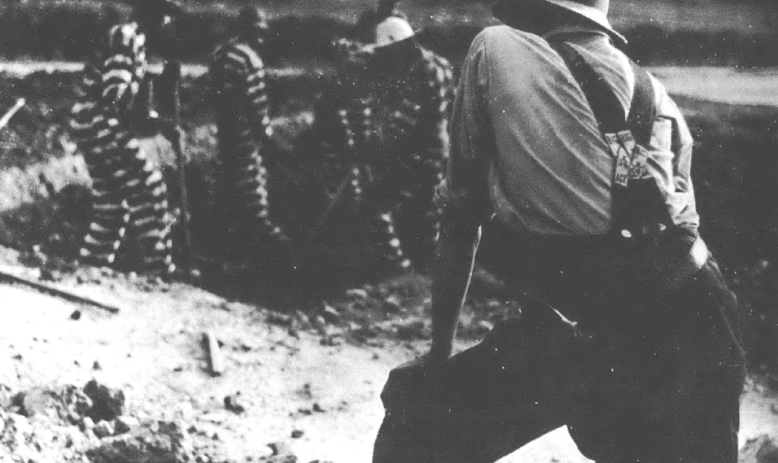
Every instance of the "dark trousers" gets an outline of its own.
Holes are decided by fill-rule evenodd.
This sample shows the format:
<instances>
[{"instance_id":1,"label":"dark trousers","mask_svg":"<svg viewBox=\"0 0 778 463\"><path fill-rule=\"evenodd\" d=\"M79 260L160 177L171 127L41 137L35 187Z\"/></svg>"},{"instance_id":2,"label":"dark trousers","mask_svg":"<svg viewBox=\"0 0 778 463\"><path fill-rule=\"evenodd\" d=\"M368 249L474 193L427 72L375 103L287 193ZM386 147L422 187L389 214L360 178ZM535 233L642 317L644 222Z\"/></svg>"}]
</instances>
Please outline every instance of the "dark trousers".
<instances>
[{"instance_id":1,"label":"dark trousers","mask_svg":"<svg viewBox=\"0 0 778 463\"><path fill-rule=\"evenodd\" d=\"M513 242L502 242L502 262L515 263L506 270L532 292L518 317L498 325L480 344L459 354L439 368L400 368L392 372L381 396L387 412L375 445L374 463L493 462L555 428L566 425L582 453L599 463L736 463L740 395L744 378L744 358L740 341L736 298L728 288L713 258L675 293L660 299L655 297L654 280L635 259L644 250L597 240L585 244ZM506 255L506 249L518 251L515 256Z\"/></svg>"}]
</instances>

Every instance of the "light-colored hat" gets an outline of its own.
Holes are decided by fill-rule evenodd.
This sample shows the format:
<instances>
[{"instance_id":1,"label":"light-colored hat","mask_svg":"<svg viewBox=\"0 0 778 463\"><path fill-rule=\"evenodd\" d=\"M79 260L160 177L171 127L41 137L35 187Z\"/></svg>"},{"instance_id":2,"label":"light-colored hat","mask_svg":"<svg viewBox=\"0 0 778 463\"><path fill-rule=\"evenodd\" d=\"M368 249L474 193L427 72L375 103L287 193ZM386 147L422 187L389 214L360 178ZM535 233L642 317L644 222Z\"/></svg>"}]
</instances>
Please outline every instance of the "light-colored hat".
<instances>
[{"instance_id":1,"label":"light-colored hat","mask_svg":"<svg viewBox=\"0 0 778 463\"><path fill-rule=\"evenodd\" d=\"M552 5L575 13L600 26L605 29L614 40L620 44L626 44L626 39L620 34L613 29L607 17L609 6L609 0L499 0L493 5L492 12L495 18L504 22L509 18L512 12L520 11L523 7L540 5L545 4Z\"/></svg>"},{"instance_id":2,"label":"light-colored hat","mask_svg":"<svg viewBox=\"0 0 778 463\"><path fill-rule=\"evenodd\" d=\"M412 27L405 19L394 16L390 16L379 23L376 27L376 36L375 47L378 48L390 45L413 37L415 33Z\"/></svg>"}]
</instances>

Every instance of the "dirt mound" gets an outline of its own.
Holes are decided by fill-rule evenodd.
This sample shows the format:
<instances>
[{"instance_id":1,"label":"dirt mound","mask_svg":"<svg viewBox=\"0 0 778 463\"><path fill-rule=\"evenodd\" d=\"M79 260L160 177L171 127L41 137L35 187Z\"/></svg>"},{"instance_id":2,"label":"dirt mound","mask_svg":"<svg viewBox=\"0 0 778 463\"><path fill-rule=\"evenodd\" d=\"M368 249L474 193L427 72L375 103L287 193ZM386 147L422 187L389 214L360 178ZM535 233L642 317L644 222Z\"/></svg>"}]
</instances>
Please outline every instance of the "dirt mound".
<instances>
[{"instance_id":1,"label":"dirt mound","mask_svg":"<svg viewBox=\"0 0 778 463\"><path fill-rule=\"evenodd\" d=\"M38 462L143 463L234 463L220 447L212 429L202 429L182 421L160 421L148 420L143 423L131 416L125 415L125 397L122 390L114 390L91 379L83 389L72 385L33 388L17 394L7 409L0 408L0 461ZM255 456L257 460L272 463L294 463L298 459L284 443L269 443L265 454Z\"/></svg>"},{"instance_id":2,"label":"dirt mound","mask_svg":"<svg viewBox=\"0 0 778 463\"><path fill-rule=\"evenodd\" d=\"M678 97L697 141L693 175L704 236L742 302L747 347L752 364L778 370L778 208L777 159L778 112L773 108L716 104ZM21 79L0 78L1 107L8 108L17 96L28 97L28 105L0 135L0 241L23 251L22 262L41 269L41 278L55 280L70 270L88 213L88 174L63 126L78 74L49 74L41 72ZM303 286L322 288L337 315L318 308L297 324L312 326L320 314L328 323L328 342L361 337L364 343L383 335L399 339L419 339L429 334L427 288L409 297L401 292L410 288L392 288L371 270L368 252L351 242L313 252L306 272L278 272L274 285L292 294ZM272 109L280 155L267 165L271 173L270 200L275 212L293 212L280 218L295 238L305 239L309 226L323 209L316 195L322 188L305 177L321 154L300 148L299 140L311 124L310 108L315 92L326 88L328 77L316 78L312 73L292 80L278 79L270 83L271 101L280 102ZM197 265L210 266L224 237L212 220L216 139L212 113L205 100L206 88L202 79L186 79L181 91L187 135L192 234ZM480 333L511 309L498 292L487 289L465 314L463 332ZM238 287L251 285L268 275L249 275L237 283L232 272L242 271L239 264L217 262L214 272ZM334 236L359 221L347 216L335 221L342 227L330 235ZM211 273L201 281L216 290L226 289ZM350 289L364 290L368 296L343 298L338 295ZM402 321L384 319L386 312L402 314ZM170 189L175 203L176 187Z\"/></svg>"}]
</instances>

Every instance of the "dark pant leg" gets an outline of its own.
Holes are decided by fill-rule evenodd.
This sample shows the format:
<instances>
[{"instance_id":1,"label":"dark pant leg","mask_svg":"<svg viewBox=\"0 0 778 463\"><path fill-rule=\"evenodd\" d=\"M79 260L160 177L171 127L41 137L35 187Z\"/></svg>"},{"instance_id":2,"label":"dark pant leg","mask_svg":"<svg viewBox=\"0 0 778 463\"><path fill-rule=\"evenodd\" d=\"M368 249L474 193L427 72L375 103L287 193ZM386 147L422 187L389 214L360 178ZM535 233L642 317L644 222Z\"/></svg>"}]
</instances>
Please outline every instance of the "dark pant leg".
<instances>
[{"instance_id":1,"label":"dark pant leg","mask_svg":"<svg viewBox=\"0 0 778 463\"><path fill-rule=\"evenodd\" d=\"M642 323L613 330L606 345L595 347L592 361L599 380L580 403L569 425L572 436L584 455L601 463L731 463L737 462L739 415L739 400L745 373L735 295L728 290L715 261L711 259L685 286L664 303L655 305L654 312L640 316Z\"/></svg>"},{"instance_id":2,"label":"dark pant leg","mask_svg":"<svg viewBox=\"0 0 778 463\"><path fill-rule=\"evenodd\" d=\"M567 415L584 384L587 366L582 360L587 340L577 332L576 327L549 308L525 308L521 317L498 325L482 343L451 358L443 367L433 370L421 367L393 370L382 394L386 415L375 444L373 463L493 462L565 423Z\"/></svg>"}]
</instances>

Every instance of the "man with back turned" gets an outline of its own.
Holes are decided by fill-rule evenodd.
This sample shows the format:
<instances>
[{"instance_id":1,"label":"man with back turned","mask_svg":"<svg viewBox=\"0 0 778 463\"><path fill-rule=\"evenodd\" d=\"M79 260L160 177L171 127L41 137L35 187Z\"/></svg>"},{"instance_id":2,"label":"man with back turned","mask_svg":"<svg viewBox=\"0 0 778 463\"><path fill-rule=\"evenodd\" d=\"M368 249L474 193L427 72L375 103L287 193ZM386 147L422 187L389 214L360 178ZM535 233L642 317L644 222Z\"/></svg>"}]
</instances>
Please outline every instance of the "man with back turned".
<instances>
[{"instance_id":1,"label":"man with back turned","mask_svg":"<svg viewBox=\"0 0 778 463\"><path fill-rule=\"evenodd\" d=\"M690 175L692 139L684 119L662 85L618 50L626 41L608 24L608 0L499 0L492 11L505 25L487 28L474 39L463 66L451 124L452 148L446 178L438 191L444 210L433 278L433 338L430 354L393 370L382 395L387 413L375 445L374 462L493 462L551 430L565 424L583 455L598 462L737 462L739 399L745 373L735 299L698 232L699 219ZM480 344L450 358L460 308L464 302L483 228L482 257L504 276L523 303L520 316L496 326Z\"/></svg>"}]
</instances>

